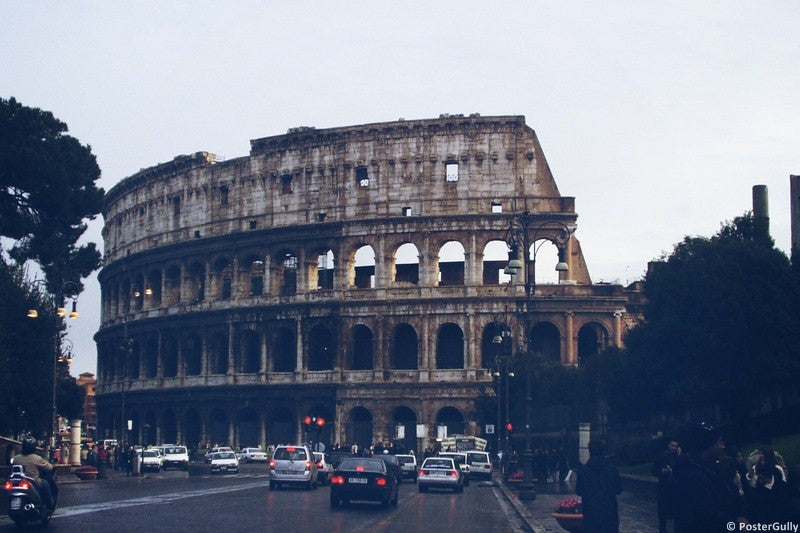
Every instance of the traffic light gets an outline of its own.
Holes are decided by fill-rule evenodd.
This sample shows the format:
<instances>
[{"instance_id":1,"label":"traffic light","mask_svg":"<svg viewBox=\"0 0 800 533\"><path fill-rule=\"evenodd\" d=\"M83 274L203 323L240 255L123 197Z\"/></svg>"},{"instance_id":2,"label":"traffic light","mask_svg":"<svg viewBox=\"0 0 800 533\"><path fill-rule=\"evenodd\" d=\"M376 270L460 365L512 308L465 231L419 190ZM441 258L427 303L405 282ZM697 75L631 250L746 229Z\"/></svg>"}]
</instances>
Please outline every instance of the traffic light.
<instances>
[{"instance_id":1,"label":"traffic light","mask_svg":"<svg viewBox=\"0 0 800 533\"><path fill-rule=\"evenodd\" d=\"M507 432L511 433L513 430L513 426L510 422L508 423L507 423L505 427L507 431Z\"/></svg>"}]
</instances>

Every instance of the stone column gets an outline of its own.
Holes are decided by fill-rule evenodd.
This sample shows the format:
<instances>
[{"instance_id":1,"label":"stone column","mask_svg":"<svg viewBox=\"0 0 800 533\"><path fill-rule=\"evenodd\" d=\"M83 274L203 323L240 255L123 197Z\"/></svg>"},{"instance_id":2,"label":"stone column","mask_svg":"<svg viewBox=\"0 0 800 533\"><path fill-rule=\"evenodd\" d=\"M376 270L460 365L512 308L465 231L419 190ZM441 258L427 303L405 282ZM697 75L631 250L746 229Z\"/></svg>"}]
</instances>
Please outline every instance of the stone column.
<instances>
[{"instance_id":1,"label":"stone column","mask_svg":"<svg viewBox=\"0 0 800 533\"><path fill-rule=\"evenodd\" d=\"M577 360L575 348L574 323L574 313L570 312L565 313L566 335L565 333L566 339L565 345L566 351L566 363L571 364L577 364Z\"/></svg>"},{"instance_id":2,"label":"stone column","mask_svg":"<svg viewBox=\"0 0 800 533\"><path fill-rule=\"evenodd\" d=\"M80 457L81 435L81 429L82 419L72 419L70 422L70 441L69 460L69 464L75 466L80 466L81 462Z\"/></svg>"},{"instance_id":3,"label":"stone column","mask_svg":"<svg viewBox=\"0 0 800 533\"><path fill-rule=\"evenodd\" d=\"M589 458L589 454L588 445L590 438L590 433L591 423L579 423L579 462L584 465Z\"/></svg>"}]
</instances>

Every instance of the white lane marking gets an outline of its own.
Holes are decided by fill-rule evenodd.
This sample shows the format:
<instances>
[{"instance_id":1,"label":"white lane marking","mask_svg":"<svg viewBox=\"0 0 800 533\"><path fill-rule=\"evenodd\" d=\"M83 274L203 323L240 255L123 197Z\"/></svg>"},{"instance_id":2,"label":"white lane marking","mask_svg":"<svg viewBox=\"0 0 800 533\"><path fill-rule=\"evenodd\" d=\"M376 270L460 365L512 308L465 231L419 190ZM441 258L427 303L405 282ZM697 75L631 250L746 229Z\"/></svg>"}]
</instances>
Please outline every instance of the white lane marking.
<instances>
[{"instance_id":1,"label":"white lane marking","mask_svg":"<svg viewBox=\"0 0 800 533\"><path fill-rule=\"evenodd\" d=\"M129 507L137 506L169 503L179 500L216 494L245 490L257 487L265 487L263 481L253 481L248 483L214 488L155 495L139 498L107 502L102 502L56 509L55 514L51 517L54 519Z\"/></svg>"}]
</instances>

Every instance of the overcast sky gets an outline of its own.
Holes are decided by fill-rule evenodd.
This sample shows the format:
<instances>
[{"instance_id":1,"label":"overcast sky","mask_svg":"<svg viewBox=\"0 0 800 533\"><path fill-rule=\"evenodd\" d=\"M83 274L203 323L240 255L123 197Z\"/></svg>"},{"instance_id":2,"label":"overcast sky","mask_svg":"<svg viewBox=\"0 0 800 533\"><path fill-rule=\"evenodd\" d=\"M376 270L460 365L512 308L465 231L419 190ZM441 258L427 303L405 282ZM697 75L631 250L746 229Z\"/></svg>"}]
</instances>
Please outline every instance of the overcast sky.
<instances>
[{"instance_id":1,"label":"overcast sky","mask_svg":"<svg viewBox=\"0 0 800 533\"><path fill-rule=\"evenodd\" d=\"M751 209L751 186L768 185L772 234L781 250L789 250L789 174L800 174L800 3L796 1L568 2L519 1L373 2L164 1L152 2L62 1L4 2L0 31L0 96L53 112L83 144L90 144L102 170L101 186L108 190L126 176L179 155L205 150L227 158L247 156L251 139L280 134L295 126L335 127L393 120L435 118L441 114L524 115L537 134L562 195L575 197L579 225L577 233L593 280L627 283L643 276L647 262L672 249L685 235L711 235L725 222ZM76 348L72 374L96 370L96 352L92 337L99 326L99 287L93 277L79 300L80 317L68 332ZM101 217L91 223L87 239L100 243Z\"/></svg>"}]
</instances>

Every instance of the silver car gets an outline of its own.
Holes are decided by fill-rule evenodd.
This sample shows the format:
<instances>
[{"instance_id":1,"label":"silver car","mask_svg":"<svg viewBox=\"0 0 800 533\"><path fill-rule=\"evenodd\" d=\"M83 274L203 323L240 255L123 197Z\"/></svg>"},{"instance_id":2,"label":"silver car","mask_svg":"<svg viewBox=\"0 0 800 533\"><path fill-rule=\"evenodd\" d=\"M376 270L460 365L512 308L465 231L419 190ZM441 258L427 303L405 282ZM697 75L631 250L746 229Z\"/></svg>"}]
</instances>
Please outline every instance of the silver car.
<instances>
[{"instance_id":1,"label":"silver car","mask_svg":"<svg viewBox=\"0 0 800 533\"><path fill-rule=\"evenodd\" d=\"M287 446L281 445L276 448L269 463L269 470L270 488L275 489L284 484L293 484L304 485L307 489L317 488L318 470L311 451L308 447L299 445L295 446Z\"/></svg>"},{"instance_id":2,"label":"silver car","mask_svg":"<svg viewBox=\"0 0 800 533\"><path fill-rule=\"evenodd\" d=\"M452 457L430 457L425 459L418 473L418 488L419 492L425 492L430 488L448 488L456 492L463 492L464 482L464 477L457 462Z\"/></svg>"}]
</instances>

